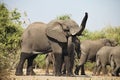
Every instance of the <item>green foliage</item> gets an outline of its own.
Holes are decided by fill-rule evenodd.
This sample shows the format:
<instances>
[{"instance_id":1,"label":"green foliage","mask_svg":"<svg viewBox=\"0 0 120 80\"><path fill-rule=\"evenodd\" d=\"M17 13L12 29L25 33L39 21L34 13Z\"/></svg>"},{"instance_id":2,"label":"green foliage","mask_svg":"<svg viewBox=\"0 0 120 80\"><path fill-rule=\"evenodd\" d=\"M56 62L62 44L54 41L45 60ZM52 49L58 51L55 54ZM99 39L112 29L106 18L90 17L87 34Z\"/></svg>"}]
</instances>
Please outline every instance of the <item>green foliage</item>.
<instances>
[{"instance_id":1,"label":"green foliage","mask_svg":"<svg viewBox=\"0 0 120 80\"><path fill-rule=\"evenodd\" d=\"M35 62L35 66L36 65L36 63L39 68L44 68L45 66L45 61L46 55L44 54L42 55L38 55L34 62Z\"/></svg>"},{"instance_id":2,"label":"green foliage","mask_svg":"<svg viewBox=\"0 0 120 80\"><path fill-rule=\"evenodd\" d=\"M4 72L12 67L13 67L14 63L15 65L16 60L18 57L17 53L19 52L20 44L19 45L20 41L20 38L23 30L21 26L21 23L19 19L20 19L20 13L16 10L18 9L12 10L14 11L9 11L6 6L2 3L1 5L0 3L0 78L3 73L4 75L3 71Z\"/></svg>"},{"instance_id":3,"label":"green foliage","mask_svg":"<svg viewBox=\"0 0 120 80\"><path fill-rule=\"evenodd\" d=\"M104 33L105 37L107 38L116 40L118 43L119 45L120 43L120 35L119 37L120 33L120 26L116 27L109 26L107 27L106 27L100 32Z\"/></svg>"},{"instance_id":4,"label":"green foliage","mask_svg":"<svg viewBox=\"0 0 120 80\"><path fill-rule=\"evenodd\" d=\"M104 28L100 31L97 31L91 32L87 30L85 30L84 29L83 34L84 35L80 36L80 40L85 40L89 39L94 40L104 38L106 38L116 40L120 45L120 35L119 37L120 33L120 26L116 27L113 27L109 26Z\"/></svg>"},{"instance_id":5,"label":"green foliage","mask_svg":"<svg viewBox=\"0 0 120 80\"><path fill-rule=\"evenodd\" d=\"M93 71L95 63L87 62L86 62L85 66L85 70Z\"/></svg>"},{"instance_id":6,"label":"green foliage","mask_svg":"<svg viewBox=\"0 0 120 80\"><path fill-rule=\"evenodd\" d=\"M61 15L63 16L58 16L57 19L60 20L64 20L71 19L70 16L71 15Z\"/></svg>"},{"instance_id":7,"label":"green foliage","mask_svg":"<svg viewBox=\"0 0 120 80\"><path fill-rule=\"evenodd\" d=\"M80 38L80 40L90 40L88 39L93 40L94 40L102 38L105 38L104 33L103 33L100 31L91 32L87 30L85 30L84 29L83 34Z\"/></svg>"}]
</instances>

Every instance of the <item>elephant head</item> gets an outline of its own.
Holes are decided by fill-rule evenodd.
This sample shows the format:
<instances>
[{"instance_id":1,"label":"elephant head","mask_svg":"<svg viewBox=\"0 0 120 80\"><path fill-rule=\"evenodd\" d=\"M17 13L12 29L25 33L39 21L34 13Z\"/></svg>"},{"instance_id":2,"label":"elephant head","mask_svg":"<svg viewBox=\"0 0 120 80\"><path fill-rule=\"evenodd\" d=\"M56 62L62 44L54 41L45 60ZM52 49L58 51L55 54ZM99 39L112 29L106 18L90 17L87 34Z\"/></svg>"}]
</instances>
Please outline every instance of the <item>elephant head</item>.
<instances>
[{"instance_id":1,"label":"elephant head","mask_svg":"<svg viewBox=\"0 0 120 80\"><path fill-rule=\"evenodd\" d=\"M103 38L105 39L101 39L101 40L105 46L114 46L112 47L117 46L117 42L115 40L107 39Z\"/></svg>"},{"instance_id":2,"label":"elephant head","mask_svg":"<svg viewBox=\"0 0 120 80\"><path fill-rule=\"evenodd\" d=\"M60 42L67 42L67 37L70 36L80 36L84 29L87 21L88 15L86 12L85 15L80 26L79 28L79 26L76 22L70 19L64 20L54 20L48 23L47 26L46 32L47 36L52 38Z\"/></svg>"}]
</instances>

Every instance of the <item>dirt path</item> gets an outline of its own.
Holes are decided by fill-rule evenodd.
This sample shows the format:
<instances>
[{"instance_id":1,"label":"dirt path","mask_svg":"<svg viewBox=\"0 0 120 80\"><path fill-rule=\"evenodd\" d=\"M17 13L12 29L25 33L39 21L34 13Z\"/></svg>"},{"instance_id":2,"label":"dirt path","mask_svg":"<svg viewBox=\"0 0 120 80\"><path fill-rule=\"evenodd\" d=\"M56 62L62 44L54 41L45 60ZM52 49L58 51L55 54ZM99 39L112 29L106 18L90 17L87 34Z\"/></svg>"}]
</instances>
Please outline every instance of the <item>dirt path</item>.
<instances>
[{"instance_id":1,"label":"dirt path","mask_svg":"<svg viewBox=\"0 0 120 80\"><path fill-rule=\"evenodd\" d=\"M84 76L81 75L73 77L68 77L64 76L58 77L52 75L52 74L51 72L49 76L45 76L45 71L40 69L36 69L38 70L35 70L36 74L35 76L15 76L14 74L15 70L13 70L11 76L11 80L120 80L120 77L104 76L94 76L90 75L93 73L89 72L86 72L86 74L89 74Z\"/></svg>"}]
</instances>

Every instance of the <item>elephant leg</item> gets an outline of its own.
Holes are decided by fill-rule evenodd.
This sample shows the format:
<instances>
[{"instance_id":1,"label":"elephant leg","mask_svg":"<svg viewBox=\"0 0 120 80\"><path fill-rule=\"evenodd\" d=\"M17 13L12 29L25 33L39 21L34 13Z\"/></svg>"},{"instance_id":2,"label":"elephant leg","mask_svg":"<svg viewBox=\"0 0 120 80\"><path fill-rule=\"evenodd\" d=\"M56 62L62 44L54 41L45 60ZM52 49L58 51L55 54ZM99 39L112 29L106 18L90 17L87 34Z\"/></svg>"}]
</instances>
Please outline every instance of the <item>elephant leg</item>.
<instances>
[{"instance_id":1,"label":"elephant leg","mask_svg":"<svg viewBox=\"0 0 120 80\"><path fill-rule=\"evenodd\" d=\"M20 60L16 69L15 75L20 76L18 75L23 75L23 66L25 61L29 55L29 53L24 53L22 52L20 56Z\"/></svg>"},{"instance_id":2,"label":"elephant leg","mask_svg":"<svg viewBox=\"0 0 120 80\"><path fill-rule=\"evenodd\" d=\"M75 49L75 44L72 42L74 42L72 36L68 37L68 39L67 48L66 46L67 50L68 51L64 50L64 55L66 52L65 60L66 64L67 76L73 76L73 69L74 63L74 59L75 51L74 53Z\"/></svg>"},{"instance_id":3,"label":"elephant leg","mask_svg":"<svg viewBox=\"0 0 120 80\"><path fill-rule=\"evenodd\" d=\"M100 75L100 74L102 67L100 64L97 69L97 71L96 75Z\"/></svg>"},{"instance_id":4,"label":"elephant leg","mask_svg":"<svg viewBox=\"0 0 120 80\"><path fill-rule=\"evenodd\" d=\"M76 67L74 73L77 75L79 75L79 71L81 67L81 75L85 75L84 67L84 63L83 65L76 65Z\"/></svg>"},{"instance_id":5,"label":"elephant leg","mask_svg":"<svg viewBox=\"0 0 120 80\"><path fill-rule=\"evenodd\" d=\"M106 65L102 64L102 66L103 72L102 70L103 74L102 72L103 75L107 74L107 72Z\"/></svg>"},{"instance_id":6,"label":"elephant leg","mask_svg":"<svg viewBox=\"0 0 120 80\"><path fill-rule=\"evenodd\" d=\"M49 69L50 63L48 59L46 59L46 75L50 74L49 73Z\"/></svg>"},{"instance_id":7,"label":"elephant leg","mask_svg":"<svg viewBox=\"0 0 120 80\"><path fill-rule=\"evenodd\" d=\"M66 67L67 72L67 76L72 76L73 75L72 68L72 64L71 66L72 61L71 63L70 58L69 56L65 56L65 60L64 58Z\"/></svg>"},{"instance_id":8,"label":"elephant leg","mask_svg":"<svg viewBox=\"0 0 120 80\"><path fill-rule=\"evenodd\" d=\"M93 75L96 75L98 66L96 63L93 70Z\"/></svg>"},{"instance_id":9,"label":"elephant leg","mask_svg":"<svg viewBox=\"0 0 120 80\"><path fill-rule=\"evenodd\" d=\"M63 54L62 49L63 51L62 45L63 45L65 44L60 44L53 40L54 39L49 38L50 40L51 47L52 49L52 53L50 54L53 54L53 63L54 67L53 65L54 71L54 75L57 76L61 76L61 71L63 59L62 58L63 55L61 54Z\"/></svg>"},{"instance_id":10,"label":"elephant leg","mask_svg":"<svg viewBox=\"0 0 120 80\"><path fill-rule=\"evenodd\" d=\"M112 73L112 76L119 76L119 71L120 67L118 66L116 66Z\"/></svg>"},{"instance_id":11,"label":"elephant leg","mask_svg":"<svg viewBox=\"0 0 120 80\"><path fill-rule=\"evenodd\" d=\"M35 57L36 59L37 54L35 54L31 55L31 56L27 58L27 68L26 75L35 75L35 72L33 70L33 61Z\"/></svg>"},{"instance_id":12,"label":"elephant leg","mask_svg":"<svg viewBox=\"0 0 120 80\"><path fill-rule=\"evenodd\" d=\"M75 72L74 70L75 75L79 75L79 71L81 66L80 65L76 65L75 68Z\"/></svg>"},{"instance_id":13,"label":"elephant leg","mask_svg":"<svg viewBox=\"0 0 120 80\"><path fill-rule=\"evenodd\" d=\"M52 61L53 65L53 74L55 74L55 65L54 67L55 62L54 61L55 59L53 57Z\"/></svg>"},{"instance_id":14,"label":"elephant leg","mask_svg":"<svg viewBox=\"0 0 120 80\"><path fill-rule=\"evenodd\" d=\"M70 74L73 75L73 69L74 65L75 57L74 58L75 53L72 53L71 57L70 55L70 65L71 63L70 68L70 72L71 70Z\"/></svg>"},{"instance_id":15,"label":"elephant leg","mask_svg":"<svg viewBox=\"0 0 120 80\"><path fill-rule=\"evenodd\" d=\"M83 64L81 67L81 75L85 75L85 71L84 66Z\"/></svg>"},{"instance_id":16,"label":"elephant leg","mask_svg":"<svg viewBox=\"0 0 120 80\"><path fill-rule=\"evenodd\" d=\"M100 75L100 72L102 67L100 62L98 58L97 60L93 71L93 75Z\"/></svg>"},{"instance_id":17,"label":"elephant leg","mask_svg":"<svg viewBox=\"0 0 120 80\"><path fill-rule=\"evenodd\" d=\"M93 70L93 75L96 75L97 69L97 67L96 64Z\"/></svg>"},{"instance_id":18,"label":"elephant leg","mask_svg":"<svg viewBox=\"0 0 120 80\"><path fill-rule=\"evenodd\" d=\"M83 54L82 54L80 58L80 61L78 65L77 64L74 72L76 75L79 75L79 71L81 67L81 75L85 75L84 66L85 63L87 58L87 55Z\"/></svg>"},{"instance_id":19,"label":"elephant leg","mask_svg":"<svg viewBox=\"0 0 120 80\"><path fill-rule=\"evenodd\" d=\"M62 55L60 54L54 54L55 59L54 62L54 72L55 76L60 76L61 74L62 62L61 63L62 59Z\"/></svg>"},{"instance_id":20,"label":"elephant leg","mask_svg":"<svg viewBox=\"0 0 120 80\"><path fill-rule=\"evenodd\" d=\"M112 58L111 56L111 61L110 62L112 70L113 70L111 74L113 75L111 76L116 76L116 73L114 71L116 67L114 60L113 56Z\"/></svg>"},{"instance_id":21,"label":"elephant leg","mask_svg":"<svg viewBox=\"0 0 120 80\"><path fill-rule=\"evenodd\" d=\"M119 76L120 70L120 66L117 70L116 75L117 76Z\"/></svg>"},{"instance_id":22,"label":"elephant leg","mask_svg":"<svg viewBox=\"0 0 120 80\"><path fill-rule=\"evenodd\" d=\"M84 65L82 65L81 68L81 75L85 75Z\"/></svg>"},{"instance_id":23,"label":"elephant leg","mask_svg":"<svg viewBox=\"0 0 120 80\"><path fill-rule=\"evenodd\" d=\"M65 62L63 62L62 67L62 74L66 74L66 66Z\"/></svg>"}]
</instances>

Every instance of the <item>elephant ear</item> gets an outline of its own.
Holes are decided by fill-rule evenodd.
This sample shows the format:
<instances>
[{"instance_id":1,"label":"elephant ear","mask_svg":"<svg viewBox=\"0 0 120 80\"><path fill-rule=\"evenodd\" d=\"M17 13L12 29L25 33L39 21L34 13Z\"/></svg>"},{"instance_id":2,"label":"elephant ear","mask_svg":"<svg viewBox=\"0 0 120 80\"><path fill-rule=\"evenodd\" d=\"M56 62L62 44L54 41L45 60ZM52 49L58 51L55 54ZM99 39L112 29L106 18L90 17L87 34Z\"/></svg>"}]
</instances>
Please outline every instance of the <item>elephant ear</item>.
<instances>
[{"instance_id":1,"label":"elephant ear","mask_svg":"<svg viewBox=\"0 0 120 80\"><path fill-rule=\"evenodd\" d=\"M66 39L65 33L62 28L59 22L50 22L52 23L48 23L46 31L46 35L60 42L67 42L67 37Z\"/></svg>"}]
</instances>

